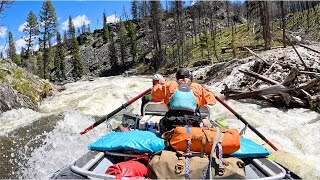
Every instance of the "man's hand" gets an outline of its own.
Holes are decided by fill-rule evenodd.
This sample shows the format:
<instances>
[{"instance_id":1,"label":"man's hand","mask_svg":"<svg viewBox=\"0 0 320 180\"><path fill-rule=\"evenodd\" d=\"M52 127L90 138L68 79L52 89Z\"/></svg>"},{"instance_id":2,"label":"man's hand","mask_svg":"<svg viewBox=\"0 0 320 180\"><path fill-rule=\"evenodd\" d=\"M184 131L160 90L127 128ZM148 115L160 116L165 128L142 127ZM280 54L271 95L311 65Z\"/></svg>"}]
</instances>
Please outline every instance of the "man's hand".
<instances>
[{"instance_id":1,"label":"man's hand","mask_svg":"<svg viewBox=\"0 0 320 180\"><path fill-rule=\"evenodd\" d=\"M203 85L204 88L208 91L214 94L213 90L210 89L208 85Z\"/></svg>"}]
</instances>

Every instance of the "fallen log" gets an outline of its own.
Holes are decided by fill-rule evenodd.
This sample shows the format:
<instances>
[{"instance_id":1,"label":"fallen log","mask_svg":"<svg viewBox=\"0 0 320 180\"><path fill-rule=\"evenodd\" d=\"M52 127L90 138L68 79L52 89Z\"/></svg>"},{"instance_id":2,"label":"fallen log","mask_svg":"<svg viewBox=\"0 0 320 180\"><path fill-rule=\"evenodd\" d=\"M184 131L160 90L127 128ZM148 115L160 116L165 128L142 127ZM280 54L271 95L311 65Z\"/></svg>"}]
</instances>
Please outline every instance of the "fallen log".
<instances>
[{"instance_id":1,"label":"fallen log","mask_svg":"<svg viewBox=\"0 0 320 180\"><path fill-rule=\"evenodd\" d=\"M301 44L297 44L300 46L309 50L320 54L320 51L318 51L307 46Z\"/></svg>"},{"instance_id":2,"label":"fallen log","mask_svg":"<svg viewBox=\"0 0 320 180\"><path fill-rule=\"evenodd\" d=\"M66 77L74 68L73 66L69 71L69 72L66 73Z\"/></svg>"},{"instance_id":3,"label":"fallen log","mask_svg":"<svg viewBox=\"0 0 320 180\"><path fill-rule=\"evenodd\" d=\"M309 102L310 106L310 109L313 110L317 110L315 109L320 108L320 95L316 95L318 96L313 96L311 97Z\"/></svg>"},{"instance_id":4,"label":"fallen log","mask_svg":"<svg viewBox=\"0 0 320 180\"><path fill-rule=\"evenodd\" d=\"M311 95L306 91L302 89L301 90L301 91L306 97L309 103L311 111L312 110L317 110L315 109L319 106L320 108L320 95L311 96L313 95Z\"/></svg>"},{"instance_id":5,"label":"fallen log","mask_svg":"<svg viewBox=\"0 0 320 180\"><path fill-rule=\"evenodd\" d=\"M292 97L291 102L298 105L299 107L308 108L310 107L308 103L305 101L301 99L296 97Z\"/></svg>"},{"instance_id":6,"label":"fallen log","mask_svg":"<svg viewBox=\"0 0 320 180\"><path fill-rule=\"evenodd\" d=\"M318 76L320 76L320 73L307 71L299 71L299 73L304 74L310 74Z\"/></svg>"},{"instance_id":7,"label":"fallen log","mask_svg":"<svg viewBox=\"0 0 320 180\"><path fill-rule=\"evenodd\" d=\"M311 98L312 96L306 91L302 89L301 88L301 92L305 95L306 95L307 99Z\"/></svg>"},{"instance_id":8,"label":"fallen log","mask_svg":"<svg viewBox=\"0 0 320 180\"><path fill-rule=\"evenodd\" d=\"M311 80L305 83L299 85L298 88L298 89L302 89L306 91L310 90L311 88L316 86L320 86L320 76L318 76L318 77Z\"/></svg>"},{"instance_id":9,"label":"fallen log","mask_svg":"<svg viewBox=\"0 0 320 180\"><path fill-rule=\"evenodd\" d=\"M290 31L286 29L286 32L288 32L292 34L300 34L302 32L302 28L299 32ZM277 27L277 29L282 30L284 30L280 27Z\"/></svg>"},{"instance_id":10,"label":"fallen log","mask_svg":"<svg viewBox=\"0 0 320 180\"><path fill-rule=\"evenodd\" d=\"M255 56L259 59L261 60L268 65L270 65L270 63L269 63L258 55L258 54L255 53L250 49L246 47L242 47L245 49L249 52Z\"/></svg>"},{"instance_id":11,"label":"fallen log","mask_svg":"<svg viewBox=\"0 0 320 180\"><path fill-rule=\"evenodd\" d=\"M247 70L245 70L239 69L239 71L243 73L248 75L257 79L259 79L270 84L274 85L280 83L276 81L268 78L257 73Z\"/></svg>"},{"instance_id":12,"label":"fallen log","mask_svg":"<svg viewBox=\"0 0 320 180\"><path fill-rule=\"evenodd\" d=\"M253 97L258 96L264 95L277 94L284 95L284 93L287 93L293 90L292 88L288 88L280 84L275 84L277 85L270 86L270 87L257 90L248 92L241 93L239 94L235 94L229 95L230 98L237 99L241 99Z\"/></svg>"},{"instance_id":13,"label":"fallen log","mask_svg":"<svg viewBox=\"0 0 320 180\"><path fill-rule=\"evenodd\" d=\"M236 90L229 89L229 88L226 84L222 84L224 85L224 89L219 93L224 94L225 98L228 99L230 93L231 94L237 94L244 93L244 91Z\"/></svg>"},{"instance_id":14,"label":"fallen log","mask_svg":"<svg viewBox=\"0 0 320 180\"><path fill-rule=\"evenodd\" d=\"M289 84L296 79L298 75L298 71L299 72L297 68L293 67L290 71L288 75L281 84L285 86L291 85Z\"/></svg>"},{"instance_id":15,"label":"fallen log","mask_svg":"<svg viewBox=\"0 0 320 180\"><path fill-rule=\"evenodd\" d=\"M288 41L290 45L291 45L298 56L303 65L307 71L309 70L308 66L306 64L303 60L301 56L293 44L285 34L285 37Z\"/></svg>"},{"instance_id":16,"label":"fallen log","mask_svg":"<svg viewBox=\"0 0 320 180\"><path fill-rule=\"evenodd\" d=\"M273 85L278 84L280 83L276 81L268 78L264 76L254 72L248 70L244 70L240 69L238 70L243 73L248 75L257 79L263 80L263 81L271 84ZM285 86L288 86L292 81L296 79L297 76L299 71L298 70L298 69L294 67L294 69L293 67L288 75L281 84Z\"/></svg>"},{"instance_id":17,"label":"fallen log","mask_svg":"<svg viewBox=\"0 0 320 180\"><path fill-rule=\"evenodd\" d=\"M277 62L277 61L273 63L265 73L263 73L263 77L264 76L268 73L270 72ZM248 88L250 89L254 87L255 87L259 80L257 80Z\"/></svg>"}]
</instances>

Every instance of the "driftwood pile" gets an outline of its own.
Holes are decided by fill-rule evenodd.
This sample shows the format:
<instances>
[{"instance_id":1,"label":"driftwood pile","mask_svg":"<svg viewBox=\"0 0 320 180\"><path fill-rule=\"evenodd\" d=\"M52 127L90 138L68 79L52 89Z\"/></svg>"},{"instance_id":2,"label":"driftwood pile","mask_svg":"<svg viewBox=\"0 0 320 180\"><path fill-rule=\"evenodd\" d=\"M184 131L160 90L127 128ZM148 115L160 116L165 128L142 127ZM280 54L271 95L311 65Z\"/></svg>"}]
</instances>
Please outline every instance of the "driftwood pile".
<instances>
[{"instance_id":1,"label":"driftwood pile","mask_svg":"<svg viewBox=\"0 0 320 180\"><path fill-rule=\"evenodd\" d=\"M305 62L295 47L293 47L298 56L300 61L289 59L281 59L273 62L267 61L247 48L249 52L258 58L249 70L239 69L240 72L245 74L244 78L238 87L231 89L226 84L224 90L220 93L224 94L225 98L236 99L252 98L265 100L279 107L300 107L320 111L320 64L319 60L314 60L312 65L307 61ZM312 51L316 53L316 50ZM313 63L316 62L316 65Z\"/></svg>"}]
</instances>

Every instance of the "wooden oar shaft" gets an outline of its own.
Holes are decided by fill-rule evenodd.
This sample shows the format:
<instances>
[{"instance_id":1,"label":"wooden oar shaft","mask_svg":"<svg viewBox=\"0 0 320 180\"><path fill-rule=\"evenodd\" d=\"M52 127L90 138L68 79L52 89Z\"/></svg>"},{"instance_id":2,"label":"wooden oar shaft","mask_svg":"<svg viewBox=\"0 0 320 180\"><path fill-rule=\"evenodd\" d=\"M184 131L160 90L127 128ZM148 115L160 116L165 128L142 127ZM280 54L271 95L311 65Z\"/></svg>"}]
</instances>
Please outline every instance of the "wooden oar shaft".
<instances>
[{"instance_id":1,"label":"wooden oar shaft","mask_svg":"<svg viewBox=\"0 0 320 180\"><path fill-rule=\"evenodd\" d=\"M263 140L269 145L276 151L278 151L278 148L264 136L255 128L249 123L239 114L235 111L227 104L221 99L219 97L215 96L216 99L230 111L239 119L246 125L254 132Z\"/></svg>"},{"instance_id":2,"label":"wooden oar shaft","mask_svg":"<svg viewBox=\"0 0 320 180\"><path fill-rule=\"evenodd\" d=\"M113 116L123 109L124 109L141 97L150 92L151 92L151 88L150 88L146 90L137 96L133 98L126 103L123 104L119 107L113 111L111 112L106 116L97 121L93 124L85 129L84 131L80 132L81 135L86 133L87 132L100 124Z\"/></svg>"}]
</instances>

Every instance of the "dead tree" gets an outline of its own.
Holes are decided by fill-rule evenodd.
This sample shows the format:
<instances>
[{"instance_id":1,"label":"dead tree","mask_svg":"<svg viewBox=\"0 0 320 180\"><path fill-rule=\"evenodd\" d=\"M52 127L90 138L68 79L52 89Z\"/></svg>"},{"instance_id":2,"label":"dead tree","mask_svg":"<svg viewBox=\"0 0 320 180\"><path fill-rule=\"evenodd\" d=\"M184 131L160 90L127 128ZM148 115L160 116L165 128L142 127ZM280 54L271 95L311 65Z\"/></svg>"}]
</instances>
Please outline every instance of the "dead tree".
<instances>
[{"instance_id":1,"label":"dead tree","mask_svg":"<svg viewBox=\"0 0 320 180\"><path fill-rule=\"evenodd\" d=\"M271 34L270 29L269 16L268 5L268 1L259 1L260 19L263 30L263 37L265 46L265 50L270 50L271 48Z\"/></svg>"}]
</instances>

